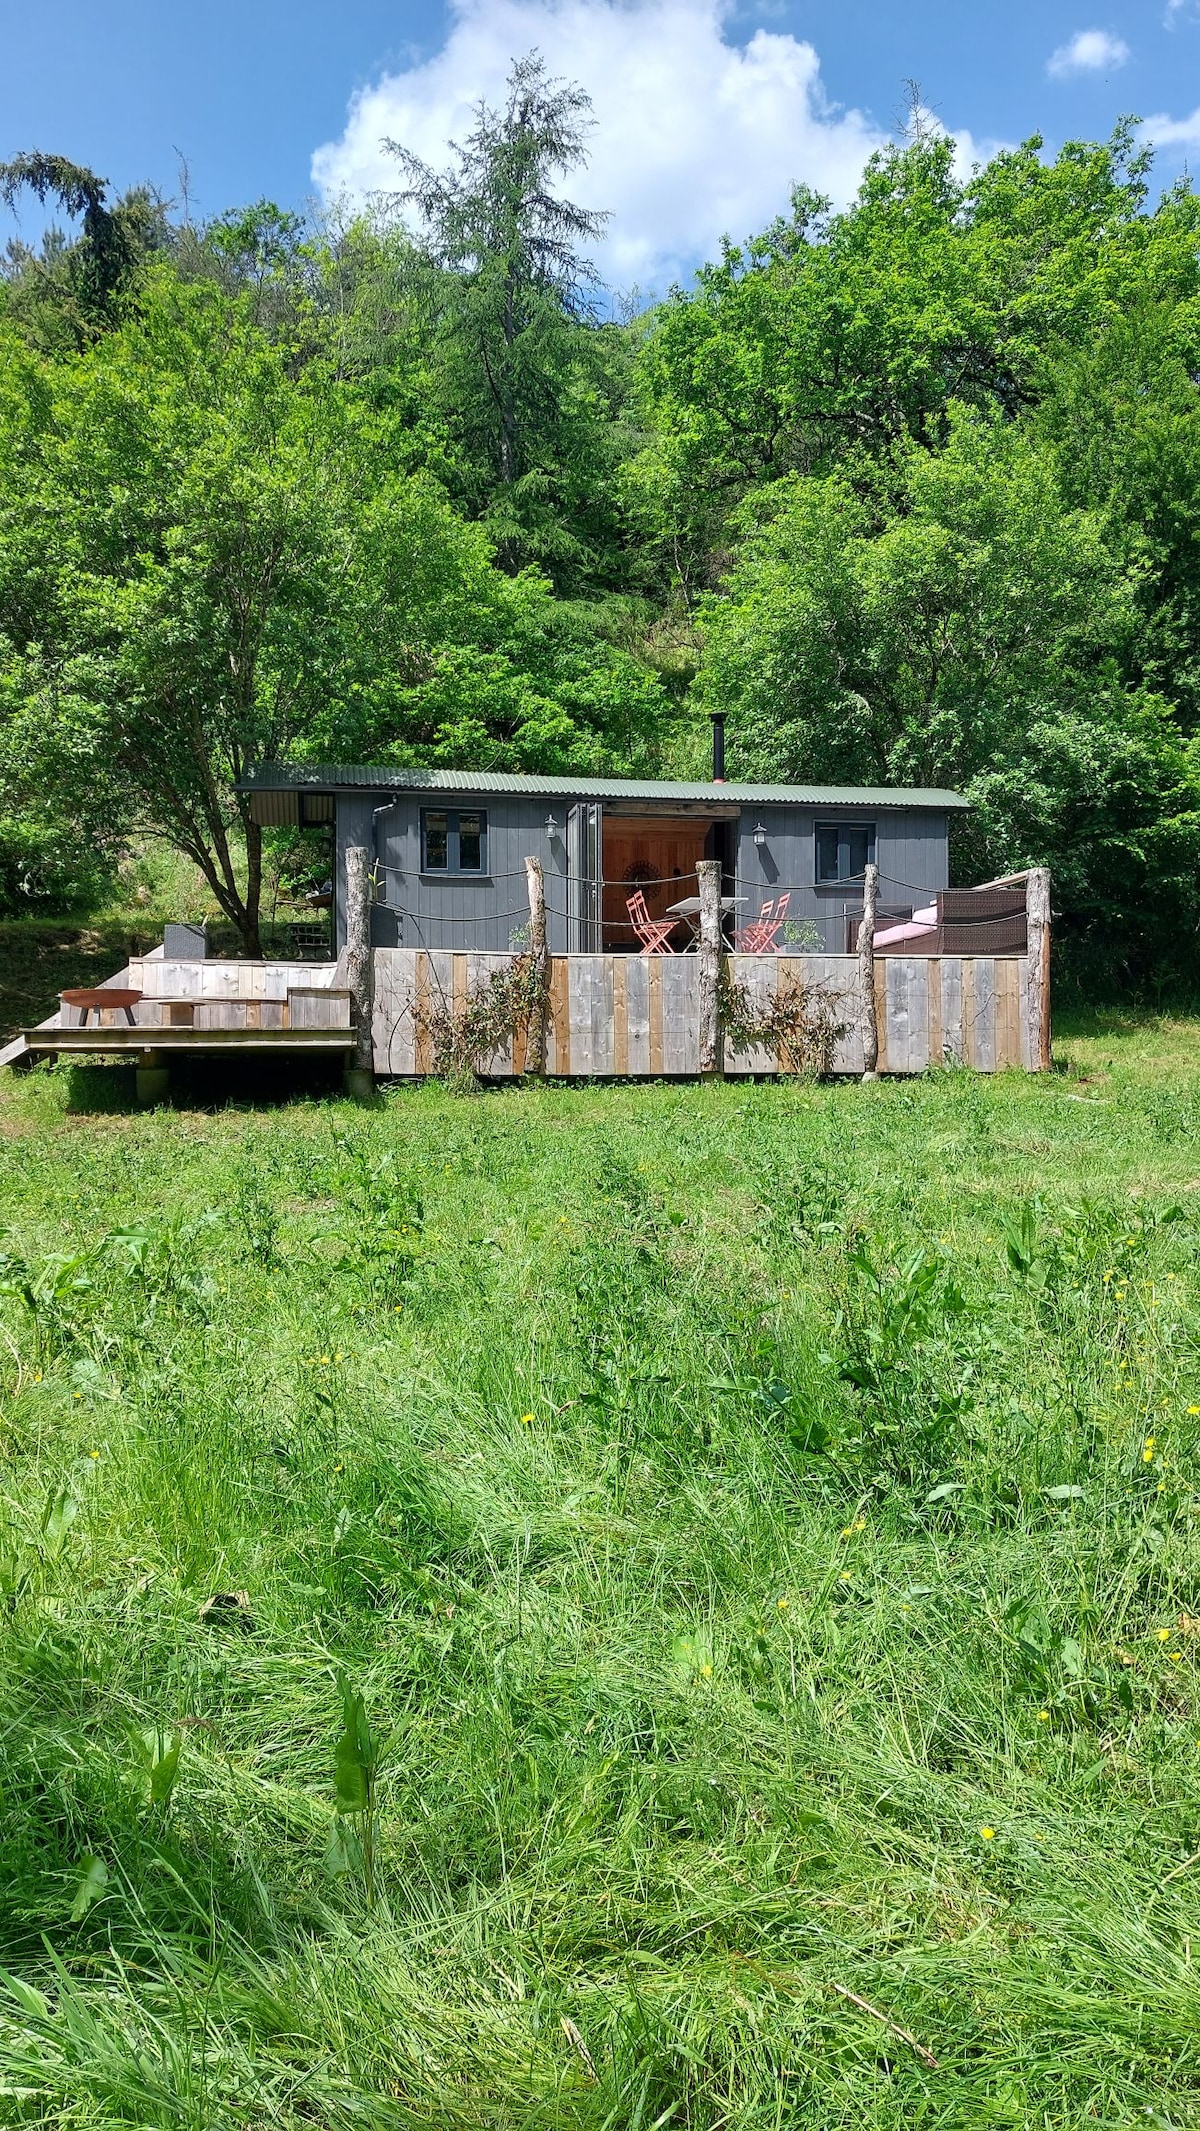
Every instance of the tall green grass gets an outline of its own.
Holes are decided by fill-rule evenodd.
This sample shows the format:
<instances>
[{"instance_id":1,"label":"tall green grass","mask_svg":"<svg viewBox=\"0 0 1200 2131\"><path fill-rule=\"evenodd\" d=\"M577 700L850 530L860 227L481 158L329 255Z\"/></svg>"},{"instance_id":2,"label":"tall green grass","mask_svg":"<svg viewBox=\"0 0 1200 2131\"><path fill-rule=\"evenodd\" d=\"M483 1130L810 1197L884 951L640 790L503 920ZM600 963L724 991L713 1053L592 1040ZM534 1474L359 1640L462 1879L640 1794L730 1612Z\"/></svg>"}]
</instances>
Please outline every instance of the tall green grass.
<instances>
[{"instance_id":1,"label":"tall green grass","mask_svg":"<svg viewBox=\"0 0 1200 2131\"><path fill-rule=\"evenodd\" d=\"M945 1074L910 1085L546 1088L455 1100L428 1086L360 1112L335 1101L143 1115L88 1106L116 1081L42 1073L0 1095L0 1451L0 2122L91 2125L690 2128L1189 2125L1200 2116L1200 1554L1195 1454L1200 1418L1200 1155L1194 1026L1108 1028L1068 1046L1073 1070L1038 1081Z\"/></svg>"}]
</instances>

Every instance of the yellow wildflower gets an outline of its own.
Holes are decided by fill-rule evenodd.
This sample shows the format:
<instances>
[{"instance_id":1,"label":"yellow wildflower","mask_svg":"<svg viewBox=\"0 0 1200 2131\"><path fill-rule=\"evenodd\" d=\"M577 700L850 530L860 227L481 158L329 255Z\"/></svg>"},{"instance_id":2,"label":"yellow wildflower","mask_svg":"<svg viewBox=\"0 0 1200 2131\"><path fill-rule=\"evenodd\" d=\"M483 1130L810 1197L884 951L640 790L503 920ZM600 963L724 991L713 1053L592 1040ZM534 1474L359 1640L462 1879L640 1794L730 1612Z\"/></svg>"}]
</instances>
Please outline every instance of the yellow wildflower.
<instances>
[{"instance_id":1,"label":"yellow wildflower","mask_svg":"<svg viewBox=\"0 0 1200 2131\"><path fill-rule=\"evenodd\" d=\"M1155 1631L1157 1639L1161 1642L1165 1642L1170 1639L1171 1631L1169 1627L1163 1627Z\"/></svg>"},{"instance_id":2,"label":"yellow wildflower","mask_svg":"<svg viewBox=\"0 0 1200 2131\"><path fill-rule=\"evenodd\" d=\"M1037 1721L1040 1723L1048 1723L1050 1720L1050 1712L1047 1710L1043 1710L1038 1713Z\"/></svg>"},{"instance_id":3,"label":"yellow wildflower","mask_svg":"<svg viewBox=\"0 0 1200 2131\"><path fill-rule=\"evenodd\" d=\"M981 1837L985 1841L991 1841L995 1839L995 1830L989 1826L983 1826L980 1830Z\"/></svg>"},{"instance_id":4,"label":"yellow wildflower","mask_svg":"<svg viewBox=\"0 0 1200 2131\"><path fill-rule=\"evenodd\" d=\"M535 1417L532 1412L523 1413L520 1419L522 1425L531 1425Z\"/></svg>"}]
</instances>

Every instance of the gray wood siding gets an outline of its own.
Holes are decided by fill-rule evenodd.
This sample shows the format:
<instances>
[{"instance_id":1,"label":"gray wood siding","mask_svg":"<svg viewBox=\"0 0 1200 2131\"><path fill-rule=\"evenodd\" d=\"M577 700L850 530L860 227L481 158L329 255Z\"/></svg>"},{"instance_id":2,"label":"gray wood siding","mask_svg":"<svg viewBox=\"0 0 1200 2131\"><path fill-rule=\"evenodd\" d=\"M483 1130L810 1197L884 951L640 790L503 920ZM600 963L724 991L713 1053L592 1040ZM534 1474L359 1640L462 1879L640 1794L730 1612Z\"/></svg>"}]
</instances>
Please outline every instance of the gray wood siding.
<instances>
[{"instance_id":1,"label":"gray wood siding","mask_svg":"<svg viewBox=\"0 0 1200 2131\"><path fill-rule=\"evenodd\" d=\"M336 942L344 946L345 849L352 843L375 844L382 896L373 913L376 946L507 953L513 931L528 923L525 856L539 856L545 872L549 951L564 955L573 945L567 931L567 796L472 795L468 792L405 794L391 810L373 816L388 794L383 792L339 794L337 811ZM815 926L817 936L805 943L815 952L844 953L847 917L862 906L853 884L822 889L815 880L815 832L819 819L874 819L882 906L917 906L948 884L947 819L935 810L845 810L819 814L811 807L745 807L733 826L737 894L744 898L743 923L786 889L790 891L789 919ZM420 808L443 804L460 809L481 808L488 818L487 871L481 876L421 874ZM755 846L754 829L760 820L768 834L764 849ZM545 825L552 814L558 835L551 841Z\"/></svg>"},{"instance_id":2,"label":"gray wood siding","mask_svg":"<svg viewBox=\"0 0 1200 2131\"><path fill-rule=\"evenodd\" d=\"M851 883L823 888L816 881L816 831L819 821L873 820L876 831L876 861L880 869L879 899L882 906L920 906L948 884L947 816L933 811L841 809L818 812L810 808L744 808L737 826L736 893L745 900L740 920L754 919L763 903L789 891L788 920L815 926L820 938L807 943L815 953L842 954L846 949L847 918L861 911L861 890ZM755 845L754 832L759 822L767 832L763 848Z\"/></svg>"},{"instance_id":3,"label":"gray wood siding","mask_svg":"<svg viewBox=\"0 0 1200 2131\"><path fill-rule=\"evenodd\" d=\"M406 795L396 808L379 817L377 840L382 902L375 907L375 945L434 949L456 948L470 952L508 952L513 931L529 923L525 856L540 857L545 875L549 947L553 953L566 952L566 808L560 799L479 796L458 793ZM479 807L487 816L487 870L483 875L421 874L420 809L444 805L460 811ZM545 828L548 816L553 815L560 831L552 843Z\"/></svg>"}]
</instances>

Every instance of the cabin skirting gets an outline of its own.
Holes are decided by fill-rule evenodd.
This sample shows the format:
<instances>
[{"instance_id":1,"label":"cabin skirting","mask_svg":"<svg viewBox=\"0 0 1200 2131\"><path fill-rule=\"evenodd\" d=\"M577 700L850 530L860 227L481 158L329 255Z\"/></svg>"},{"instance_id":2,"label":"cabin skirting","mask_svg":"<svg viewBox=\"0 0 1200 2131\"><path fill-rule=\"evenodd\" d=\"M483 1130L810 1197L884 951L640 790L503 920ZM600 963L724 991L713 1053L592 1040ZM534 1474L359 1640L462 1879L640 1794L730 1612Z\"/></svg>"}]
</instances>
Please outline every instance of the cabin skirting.
<instances>
[{"instance_id":1,"label":"cabin skirting","mask_svg":"<svg viewBox=\"0 0 1200 2131\"><path fill-rule=\"evenodd\" d=\"M687 1077L700 1071L700 957L593 954L550 958L546 1071L557 1078ZM886 956L874 968L880 1073L909 1074L955 1063L985 1072L1037 1068L1036 1003L1030 956ZM382 1077L421 1077L433 1070L427 1011L431 1002L455 1009L513 958L501 953L376 948L374 952L373 1052L375 1073ZM817 989L842 1031L833 1045L833 1073L860 1075L864 1064L858 961L853 955L731 955L728 972L759 1010L768 1007L778 985ZM790 1064L762 1048L736 1053L725 1041L725 1075L787 1073ZM525 1072L525 1044L519 1036L482 1064L484 1078L509 1079Z\"/></svg>"}]
</instances>

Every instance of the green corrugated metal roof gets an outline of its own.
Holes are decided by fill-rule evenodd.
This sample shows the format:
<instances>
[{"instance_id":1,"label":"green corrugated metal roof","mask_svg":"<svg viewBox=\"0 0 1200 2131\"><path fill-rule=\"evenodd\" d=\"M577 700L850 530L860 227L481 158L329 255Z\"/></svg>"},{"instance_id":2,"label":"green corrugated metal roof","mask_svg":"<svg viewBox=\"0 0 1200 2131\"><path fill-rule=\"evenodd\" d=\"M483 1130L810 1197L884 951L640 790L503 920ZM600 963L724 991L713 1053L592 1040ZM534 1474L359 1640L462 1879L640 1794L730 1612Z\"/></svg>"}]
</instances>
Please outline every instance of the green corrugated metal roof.
<instances>
[{"instance_id":1,"label":"green corrugated metal roof","mask_svg":"<svg viewBox=\"0 0 1200 2131\"><path fill-rule=\"evenodd\" d=\"M247 774L239 788L250 790L370 790L388 794L406 791L465 792L470 794L676 802L740 802L749 805L787 804L826 807L853 805L868 807L944 810L967 808L969 801L950 790L802 785L694 782L593 777L583 773L575 777L532 775L448 769L390 768L386 765L282 764L260 766Z\"/></svg>"}]
</instances>

